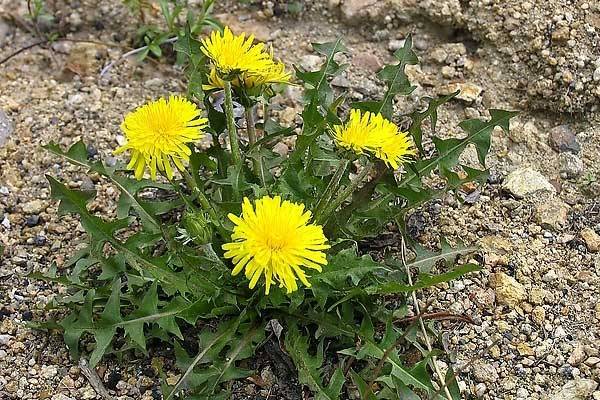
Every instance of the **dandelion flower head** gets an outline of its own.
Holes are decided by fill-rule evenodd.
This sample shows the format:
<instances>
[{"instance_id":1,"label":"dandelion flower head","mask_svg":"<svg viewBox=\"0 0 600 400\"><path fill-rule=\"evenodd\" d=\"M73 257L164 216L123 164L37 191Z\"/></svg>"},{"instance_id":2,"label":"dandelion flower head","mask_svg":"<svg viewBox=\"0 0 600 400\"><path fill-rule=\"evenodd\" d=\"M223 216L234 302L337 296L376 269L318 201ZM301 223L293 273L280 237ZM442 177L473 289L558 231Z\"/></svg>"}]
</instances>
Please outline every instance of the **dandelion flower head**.
<instances>
[{"instance_id":1,"label":"dandelion flower head","mask_svg":"<svg viewBox=\"0 0 600 400\"><path fill-rule=\"evenodd\" d=\"M311 286L304 269L313 269L320 272L327 261L324 251L330 247L320 225L310 223L311 212L305 210L304 205L282 200L280 196L271 197L266 196L255 201L254 206L246 197L243 202L241 217L229 213L229 218L235 225L231 242L223 245L225 258L231 258L234 265L232 275L237 275L244 269L246 277L250 280L249 287L254 288L261 277L265 279L265 293L269 294L271 285L276 282L290 293L298 290L298 279L307 287Z\"/></svg>"},{"instance_id":2,"label":"dandelion flower head","mask_svg":"<svg viewBox=\"0 0 600 400\"><path fill-rule=\"evenodd\" d=\"M170 96L169 100L162 98L148 103L131 112L125 117L121 127L126 139L126 143L115 150L114 154L119 154L129 150L131 158L127 168L134 170L135 176L138 180L142 178L146 169L150 170L151 178L156 181L157 171L163 171L170 180L173 176L173 164L180 170L184 169L191 153L188 144L200 140L203 136L203 129L207 124L208 120L200 117L200 111L195 104L180 96Z\"/></svg>"},{"instance_id":3,"label":"dandelion flower head","mask_svg":"<svg viewBox=\"0 0 600 400\"><path fill-rule=\"evenodd\" d=\"M352 109L348 121L342 125L335 125L333 128L333 136L337 145L345 149L350 150L358 154L369 153L382 160L393 169L397 169L400 165L408 160L410 156L414 156L416 153L411 140L408 134L400 131L396 125L383 117L380 113L362 112L356 109Z\"/></svg>"}]
</instances>

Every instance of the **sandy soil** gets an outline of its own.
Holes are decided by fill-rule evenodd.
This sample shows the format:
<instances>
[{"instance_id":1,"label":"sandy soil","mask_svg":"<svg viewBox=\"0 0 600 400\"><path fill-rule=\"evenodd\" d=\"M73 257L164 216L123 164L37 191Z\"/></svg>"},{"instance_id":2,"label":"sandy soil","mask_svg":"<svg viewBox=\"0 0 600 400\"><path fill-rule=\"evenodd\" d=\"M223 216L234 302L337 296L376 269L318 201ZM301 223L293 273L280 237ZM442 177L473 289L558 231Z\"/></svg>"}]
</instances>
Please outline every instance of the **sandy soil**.
<instances>
[{"instance_id":1,"label":"sandy soil","mask_svg":"<svg viewBox=\"0 0 600 400\"><path fill-rule=\"evenodd\" d=\"M334 82L338 88L348 90L351 101L379 96L382 85L373 75L411 31L423 65L409 71L416 92L396 105L403 113L422 103L422 99L461 87L466 94L440 111L438 130L445 135L460 135L459 120L487 115L486 107L520 110L509 134L496 131L488 162L492 173L488 184L469 203L459 203L452 196L429 205L411 216L411 231L421 242L435 244L440 236L484 247L484 271L420 295L429 311L448 309L471 316L476 324L441 324L442 341L450 355L444 360L459 369L468 364L460 378L464 398L503 399L600 399L600 289L600 237L600 118L597 105L600 98L599 6L593 1L564 2L556 1L405 1L302 1L303 11L289 14L279 2L256 2L250 6L228 1L218 7L219 17L235 29L254 32L260 40L273 42L276 54L287 62L312 67L319 61L309 44L343 37L348 48L348 72ZM32 48L0 66L0 240L6 249L0 260L0 399L100 399L67 352L59 335L30 330L25 323L45 316L43 307L60 288L22 277L31 270L46 271L53 262L61 270L66 259L86 238L74 217L58 217L44 174L50 174L82 188L98 184L99 196L93 209L111 216L117 191L42 151L39 146L53 140L66 146L84 137L91 156L109 157L119 139L122 114L150 98L184 90L181 71L167 63L125 61L100 80L99 69L127 50L94 44L59 42L50 48ZM58 28L70 32L67 37L130 45L136 22L118 0L56 2ZM154 372L148 365L166 354L157 351L147 359L109 360L97 370L111 394L120 399L160 399ZM23 4L0 0L0 58L37 40L34 32L28 32L20 21L27 12ZM257 369L270 388L239 384L239 398L297 399L301 394L267 364L258 364ZM295 123L300 105L298 91L290 90L273 110L285 123ZM5 139L2 135L3 120L14 127ZM550 190L527 193L537 185Z\"/></svg>"}]
</instances>

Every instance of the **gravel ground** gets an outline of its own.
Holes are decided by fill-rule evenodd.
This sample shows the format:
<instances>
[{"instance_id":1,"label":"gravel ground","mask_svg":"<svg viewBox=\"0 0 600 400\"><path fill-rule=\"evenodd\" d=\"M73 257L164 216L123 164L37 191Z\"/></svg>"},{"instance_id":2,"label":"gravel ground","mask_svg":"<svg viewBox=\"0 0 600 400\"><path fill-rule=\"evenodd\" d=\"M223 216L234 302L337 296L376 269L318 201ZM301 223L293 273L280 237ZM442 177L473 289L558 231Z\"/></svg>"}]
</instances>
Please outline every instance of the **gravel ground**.
<instances>
[{"instance_id":1,"label":"gravel ground","mask_svg":"<svg viewBox=\"0 0 600 400\"><path fill-rule=\"evenodd\" d=\"M282 6L267 2L249 7L233 3L219 6L220 18L235 28L254 32L260 40L272 41L277 54L289 63L312 67L320 60L310 49L310 44L343 36L350 51L345 60L353 66L333 83L349 90L352 101L377 96L382 87L373 75L411 31L423 65L409 70L416 92L396 105L401 112L413 108L422 97L463 89L463 95L439 113L438 130L445 135L461 134L456 124L463 118L486 116L486 107L521 110L509 133L495 132L489 163L493 174L484 189L462 204L450 197L433 203L411 216L412 233L423 243L435 244L443 234L451 240L483 246L484 271L422 294L423 307L432 311L447 309L473 317L474 325L448 323L440 326L450 358L445 361L465 370L459 377L465 398L502 399L600 399L600 252L600 127L597 103L600 95L600 63L597 40L600 29L600 8L593 1L568 2L432 1L322 1L304 2L301 13L282 13ZM84 137L91 154L108 158L119 140L119 124L124 113L148 99L184 89L180 71L165 63L121 63L100 81L98 71L125 50L90 44L59 42L50 49L34 48L0 66L0 241L7 247L0 261L0 399L100 399L67 352L59 336L30 330L25 323L45 317L44 305L62 288L22 278L30 270L46 271L53 262L60 271L69 255L86 239L75 218L56 216L57 204L49 198L46 172L81 188L96 185L100 195L93 205L94 211L112 216L116 190L45 153L39 146L52 140L66 146ZM57 18L72 38L127 43L136 32L130 16L117 0L103 0L91 3L84 1L63 4ZM156 374L150 366L152 358L169 359L157 351L147 359L105 362L97 370L112 395L120 399L158 399ZM0 0L0 58L36 40L14 17L25 15L25 7L10 0ZM263 380L273 387L239 386L246 398L296 399L299 394L285 394L286 383L266 365L256 365ZM294 123L299 106L299 91L292 89L279 99L274 111L285 123Z\"/></svg>"}]
</instances>

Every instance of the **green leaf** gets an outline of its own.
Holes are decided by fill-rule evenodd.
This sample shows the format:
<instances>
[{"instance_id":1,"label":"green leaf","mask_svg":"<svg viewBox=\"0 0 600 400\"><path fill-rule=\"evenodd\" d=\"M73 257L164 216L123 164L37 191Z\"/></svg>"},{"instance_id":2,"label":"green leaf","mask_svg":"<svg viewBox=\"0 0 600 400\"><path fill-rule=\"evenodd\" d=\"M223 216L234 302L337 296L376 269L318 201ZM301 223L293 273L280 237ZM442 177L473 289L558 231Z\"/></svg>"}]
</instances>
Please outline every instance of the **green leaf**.
<instances>
[{"instance_id":1,"label":"green leaf","mask_svg":"<svg viewBox=\"0 0 600 400\"><path fill-rule=\"evenodd\" d=\"M409 132L414 140L417 147L422 154L424 153L422 145L422 122L428 118L430 118L432 132L435 133L437 121L437 110L439 106L444 104L459 94L459 90L450 94L436 99L432 98L429 98L429 104L426 110L422 111L423 112L415 111L410 114L412 121L409 128Z\"/></svg>"},{"instance_id":2,"label":"green leaf","mask_svg":"<svg viewBox=\"0 0 600 400\"><path fill-rule=\"evenodd\" d=\"M120 300L121 282L118 278L113 282L111 294L97 323L93 332L96 343L96 345L90 357L89 364L91 368L94 368L100 360L110 345L116 332L116 325L121 322L120 305Z\"/></svg>"},{"instance_id":3,"label":"green leaf","mask_svg":"<svg viewBox=\"0 0 600 400\"><path fill-rule=\"evenodd\" d=\"M200 372L195 372L194 369L200 363L210 362L215 359L219 352L227 345L230 340L236 333L241 322L247 314L243 311L238 318L221 323L216 332L210 332L205 330L201 336L201 342L200 351L194 359L189 358L184 350L180 348L177 360L178 367L184 372L180 379L170 392L166 398L168 400L183 389L183 385L189 382L187 380L193 381L194 386L199 385L218 375L219 371L215 369L211 369Z\"/></svg>"},{"instance_id":4,"label":"green leaf","mask_svg":"<svg viewBox=\"0 0 600 400\"><path fill-rule=\"evenodd\" d=\"M304 124L302 134L298 137L294 151L290 155L288 161L288 165L296 165L301 161L307 150L326 127L327 117L330 114L335 114L335 110L339 105L339 101L334 101L333 91L328 81L340 73L343 67L334 60L335 55L346 50L340 39L334 42L330 42L321 44L312 44L315 51L326 56L326 60L318 71L312 71L308 72L296 67L296 76L304 83L306 104L302 113L302 117Z\"/></svg>"},{"instance_id":5,"label":"green leaf","mask_svg":"<svg viewBox=\"0 0 600 400\"><path fill-rule=\"evenodd\" d=\"M351 369L350 374L353 382L356 386L359 391L361 400L378 400L371 389L361 376Z\"/></svg>"},{"instance_id":6,"label":"green leaf","mask_svg":"<svg viewBox=\"0 0 600 400\"><path fill-rule=\"evenodd\" d=\"M364 290L369 294L385 295L403 293L409 293L418 290L434 286L441 283L450 281L468 273L481 270L481 267L473 264L465 264L455 268L451 271L437 275L421 274L416 282L412 286L399 282L392 281L384 283L369 286Z\"/></svg>"},{"instance_id":7,"label":"green leaf","mask_svg":"<svg viewBox=\"0 0 600 400\"><path fill-rule=\"evenodd\" d=\"M155 279L160 281L165 290L169 290L184 292L188 292L187 282L184 277L171 271L166 265L155 258L151 259L139 253L139 249L135 246L124 244L113 236L115 232L130 225L129 219L123 219L110 222L106 222L88 212L86 202L90 200L92 195L88 193L72 190L68 188L50 176L46 176L50 184L53 197L60 200L59 212L70 212L79 214L81 222L93 241L100 244L108 242L125 257L132 266L137 266L142 276L147 272Z\"/></svg>"},{"instance_id":8,"label":"green leaf","mask_svg":"<svg viewBox=\"0 0 600 400\"><path fill-rule=\"evenodd\" d=\"M379 271L382 272L387 268L383 265L374 261L369 255L357 256L355 246L341 251L336 254L329 256L327 265L322 272L316 274L311 277L311 291L318 304L323 308L328 300L333 298L339 300L328 308L332 309L338 305L350 299L364 294L363 288L356 288L365 276Z\"/></svg>"},{"instance_id":9,"label":"green leaf","mask_svg":"<svg viewBox=\"0 0 600 400\"><path fill-rule=\"evenodd\" d=\"M418 269L420 273L429 273L433 267L443 260L444 265L452 265L458 256L463 256L477 251L478 247L465 247L460 244L453 248L449 244L445 239L441 239L441 251L431 251L417 243L413 244L413 249L416 255L414 259L407 263L410 269ZM399 262L395 264L399 267Z\"/></svg>"},{"instance_id":10,"label":"green leaf","mask_svg":"<svg viewBox=\"0 0 600 400\"><path fill-rule=\"evenodd\" d=\"M288 320L288 329L285 339L285 346L287 351L298 370L298 378L301 383L307 385L315 394L315 400L335 400L340 398L341 390L344 383L344 379L342 371L337 369L332 377L328 386L323 385L323 379L319 370L322 366L324 358L323 349L323 341L319 341L316 356L309 355L309 347L308 338L300 333L298 327L294 321Z\"/></svg>"},{"instance_id":11,"label":"green leaf","mask_svg":"<svg viewBox=\"0 0 600 400\"><path fill-rule=\"evenodd\" d=\"M354 286L358 285L365 275L386 269L386 267L372 259L370 255L357 256L357 248L353 247L341 251L329 257L328 263L321 273L315 274L311 279L314 281L318 281L326 283L336 289L340 289L348 285L348 278Z\"/></svg>"},{"instance_id":12,"label":"green leaf","mask_svg":"<svg viewBox=\"0 0 600 400\"><path fill-rule=\"evenodd\" d=\"M453 138L445 139L434 138L434 143L438 154L434 157L425 160L421 160L415 163L415 170L409 170L406 176L399 185L399 188L407 187L413 183L437 168L444 171L450 171L458 165L459 157L469 144L474 144L481 164L485 166L485 157L489 150L491 133L496 126L499 126L507 132L509 128L509 120L518 113L514 112L498 110L490 109L491 119L487 121L478 120L478 119L463 121L460 125L467 134L466 138L460 139Z\"/></svg>"},{"instance_id":13,"label":"green leaf","mask_svg":"<svg viewBox=\"0 0 600 400\"><path fill-rule=\"evenodd\" d=\"M106 167L100 162L90 162L87 158L87 153L86 146L83 141L79 141L70 147L67 152L63 151L58 144L52 142L42 147L52 153L62 157L71 163L102 175L108 179L118 188L121 193L121 197L119 201L121 210L126 206L132 207L136 211L145 227L151 231L156 232L160 231L159 225L152 212L146 209L137 199L135 195L139 190L148 187L161 187L151 181L144 180L140 181L133 180L120 176L114 174L114 170ZM123 214L119 217L123 218Z\"/></svg>"},{"instance_id":14,"label":"green leaf","mask_svg":"<svg viewBox=\"0 0 600 400\"><path fill-rule=\"evenodd\" d=\"M395 180L379 182L376 188L376 192L379 196L375 200L364 201L364 205L352 203L338 213L339 219L334 216L333 221L337 227L348 235L352 235L360 237L376 234L390 221L396 219L429 200L439 197L451 190L456 190L466 182L484 182L487 176L487 171L475 169L458 164L460 157L464 150L471 144L475 145L480 161L484 161L489 150L490 138L491 133L496 125L508 131L509 121L516 113L502 110L490 110L491 117L490 121L474 120L463 121L460 126L467 132L467 136L461 139L433 139L437 152L430 158L422 159L408 165L406 172L398 184ZM423 183L422 179L436 172L447 181L444 187L433 189L428 187ZM467 175L462 177L453 171L458 168L462 169ZM403 198L404 202L398 202L397 197ZM418 118L425 118L422 114ZM434 114L430 111L430 117Z\"/></svg>"},{"instance_id":15,"label":"green leaf","mask_svg":"<svg viewBox=\"0 0 600 400\"><path fill-rule=\"evenodd\" d=\"M393 55L399 63L394 65L387 65L377 73L378 78L386 83L387 89L381 102L370 102L354 103L353 107L376 113L382 113L383 116L390 120L392 119L394 97L399 94L406 96L410 94L416 87L411 85L405 72L406 66L418 64L418 58L412 49L412 38L409 34L404 42L404 46L396 51Z\"/></svg>"},{"instance_id":16,"label":"green leaf","mask_svg":"<svg viewBox=\"0 0 600 400\"><path fill-rule=\"evenodd\" d=\"M92 289L87 292L84 303L78 312L73 312L70 314L60 322L60 326L64 329L63 337L66 344L72 357L78 360L79 356L79 341L82 335L86 332L92 331L94 328L92 313L93 303L95 295L95 291Z\"/></svg>"}]
</instances>

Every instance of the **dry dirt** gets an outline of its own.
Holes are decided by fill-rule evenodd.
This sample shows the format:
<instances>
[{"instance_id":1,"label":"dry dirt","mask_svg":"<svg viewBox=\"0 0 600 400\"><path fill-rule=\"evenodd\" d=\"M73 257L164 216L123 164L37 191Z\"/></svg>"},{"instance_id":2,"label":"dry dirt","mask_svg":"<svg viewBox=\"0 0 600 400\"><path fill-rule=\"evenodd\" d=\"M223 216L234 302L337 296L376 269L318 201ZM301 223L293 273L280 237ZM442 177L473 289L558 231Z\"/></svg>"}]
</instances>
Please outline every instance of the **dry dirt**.
<instances>
[{"instance_id":1,"label":"dry dirt","mask_svg":"<svg viewBox=\"0 0 600 400\"><path fill-rule=\"evenodd\" d=\"M461 204L451 197L432 203L410 217L411 233L424 243L436 243L443 234L451 240L483 246L484 271L420 295L429 311L446 310L470 316L476 324L443 323L439 326L443 343L449 353L444 362L464 371L459 375L464 398L503 399L600 399L600 252L600 162L600 116L597 111L600 98L600 6L596 1L406 0L319 0L293 3L304 8L299 12L287 12L287 3L267 1L246 5L228 1L218 6L219 17L235 29L254 32L259 40L272 42L277 55L287 62L310 67L320 62L309 44L343 37L348 49L348 71L334 83L354 100L378 97L382 88L374 73L386 62L408 33L412 33L422 65L410 70L410 78L417 88L409 98L398 101L397 110L402 113L422 104L422 98L462 88L465 94L439 112L438 132L459 136L459 120L487 116L487 107L519 110L509 134L497 130L488 161L492 174L482 192ZM31 270L45 271L53 262L60 268L86 236L74 218L57 216L57 203L50 199L45 173L86 188L96 184L83 173L42 151L39 146L53 140L66 146L84 137L90 154L108 158L117 143L122 114L151 98L185 90L182 73L167 62L122 62L103 79L98 76L100 69L127 49L93 44L58 42L50 48L35 47L0 65L0 240L6 248L0 260L0 399L100 399L68 354L59 335L33 331L25 323L44 317L43 305L57 292L65 290L22 277ZM137 23L118 0L56 2L57 25L40 28L67 30L69 38L130 45ZM97 370L111 394L120 399L160 398L149 358L119 363L111 359ZM0 0L0 59L38 39L24 28L25 2ZM272 390L241 384L239 398L297 399L300 391L265 365L256 365L264 381L272 383ZM292 88L273 110L287 125L297 121L300 97ZM117 191L100 183L95 211L111 216ZM530 194L533 187L547 188Z\"/></svg>"}]
</instances>

